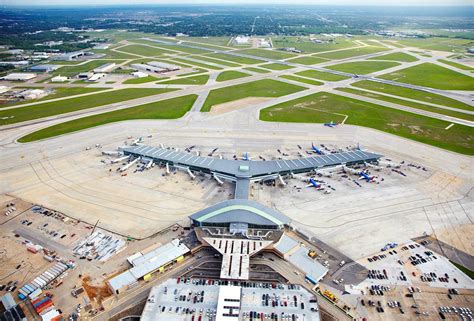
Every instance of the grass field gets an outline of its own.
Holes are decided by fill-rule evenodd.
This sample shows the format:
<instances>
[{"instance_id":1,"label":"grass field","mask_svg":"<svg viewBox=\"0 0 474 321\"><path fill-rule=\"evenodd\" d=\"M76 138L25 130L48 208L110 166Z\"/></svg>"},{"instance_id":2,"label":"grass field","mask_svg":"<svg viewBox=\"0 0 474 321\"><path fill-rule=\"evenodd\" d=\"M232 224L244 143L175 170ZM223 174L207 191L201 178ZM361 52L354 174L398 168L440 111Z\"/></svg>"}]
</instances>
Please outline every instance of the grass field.
<instances>
[{"instance_id":1,"label":"grass field","mask_svg":"<svg viewBox=\"0 0 474 321\"><path fill-rule=\"evenodd\" d=\"M126 80L123 82L121 83L126 84L139 84L151 82L159 80L158 79L158 78L151 76L146 76L148 77L135 78Z\"/></svg>"},{"instance_id":2,"label":"grass field","mask_svg":"<svg viewBox=\"0 0 474 321\"><path fill-rule=\"evenodd\" d=\"M450 260L450 262L454 265L465 274L472 280L474 280L474 271L462 265Z\"/></svg>"},{"instance_id":3,"label":"grass field","mask_svg":"<svg viewBox=\"0 0 474 321\"><path fill-rule=\"evenodd\" d=\"M207 112L211 110L212 106L249 97L279 97L294 93L305 89L305 88L298 86L270 79L265 79L257 81L232 86L211 90L201 110L203 112Z\"/></svg>"},{"instance_id":4,"label":"grass field","mask_svg":"<svg viewBox=\"0 0 474 321\"><path fill-rule=\"evenodd\" d=\"M385 69L397 66L400 64L396 62L384 61L357 61L355 62L350 62L334 65L326 66L325 68L338 71L351 73L356 74L368 74Z\"/></svg>"},{"instance_id":5,"label":"grass field","mask_svg":"<svg viewBox=\"0 0 474 321\"><path fill-rule=\"evenodd\" d=\"M466 48L472 47L472 40L465 39L461 39L438 37L432 37L424 39L400 39L396 41L404 46L415 47L430 50L436 50L452 52L465 52Z\"/></svg>"},{"instance_id":6,"label":"grass field","mask_svg":"<svg viewBox=\"0 0 474 321\"><path fill-rule=\"evenodd\" d=\"M184 63L188 65L191 65L200 67L208 69L217 70L221 70L224 68L220 67L219 67L195 61L193 61L181 58L173 58L174 61L176 61Z\"/></svg>"},{"instance_id":7,"label":"grass field","mask_svg":"<svg viewBox=\"0 0 474 321\"><path fill-rule=\"evenodd\" d=\"M209 78L209 75L205 74L207 75L200 75L189 77L182 78L170 80L162 82L159 82L159 84L173 84L194 85L202 85L206 84Z\"/></svg>"},{"instance_id":8,"label":"grass field","mask_svg":"<svg viewBox=\"0 0 474 321\"><path fill-rule=\"evenodd\" d=\"M323 84L323 83L316 80L313 80L300 77L292 75L283 75L279 77L282 78L299 82L312 85L316 85L318 86Z\"/></svg>"},{"instance_id":9,"label":"grass field","mask_svg":"<svg viewBox=\"0 0 474 321\"><path fill-rule=\"evenodd\" d=\"M204 50L186 47L181 46L177 45L168 45L159 43L152 41L141 39L134 39L130 42L141 44L147 44L162 50L175 51L187 53L192 54L201 54L206 53L209 51ZM168 41L170 40L166 39L164 40ZM177 52L172 52L175 53Z\"/></svg>"},{"instance_id":10,"label":"grass field","mask_svg":"<svg viewBox=\"0 0 474 321\"><path fill-rule=\"evenodd\" d=\"M366 97L380 100L405 106L411 107L422 110L433 112L444 115L458 118L471 121L474 121L474 116L468 114L445 109L439 108L424 104L410 101L402 99L374 93L351 88L336 88L337 90L358 95Z\"/></svg>"},{"instance_id":11,"label":"grass field","mask_svg":"<svg viewBox=\"0 0 474 321\"><path fill-rule=\"evenodd\" d=\"M85 129L119 121L141 119L173 119L182 117L192 106L197 97L196 95L189 95L171 99L159 101L143 105L81 118L55 125L35 132L20 138L19 142L25 143L57 136Z\"/></svg>"},{"instance_id":12,"label":"grass field","mask_svg":"<svg viewBox=\"0 0 474 321\"><path fill-rule=\"evenodd\" d=\"M219 82L226 81L234 79L246 77L250 76L250 74L245 73L237 71L224 71L217 76L216 81Z\"/></svg>"},{"instance_id":13,"label":"grass field","mask_svg":"<svg viewBox=\"0 0 474 321\"><path fill-rule=\"evenodd\" d=\"M206 61L221 65L225 66L234 67L239 67L240 65L235 63L223 60L215 59L216 58L211 58L207 56L199 55L201 56L191 56L188 58L192 58L204 61L205 63Z\"/></svg>"},{"instance_id":14,"label":"grass field","mask_svg":"<svg viewBox=\"0 0 474 321\"><path fill-rule=\"evenodd\" d=\"M404 62L413 62L418 60L417 58L411 55L402 52L398 52L396 53L392 53L380 56L370 58L367 60L386 60Z\"/></svg>"},{"instance_id":15,"label":"grass field","mask_svg":"<svg viewBox=\"0 0 474 321\"><path fill-rule=\"evenodd\" d=\"M192 75L196 75L202 73L207 72L207 70L198 68L199 69L192 69L196 71L194 71L187 73L175 75L178 77L184 77Z\"/></svg>"},{"instance_id":16,"label":"grass field","mask_svg":"<svg viewBox=\"0 0 474 321\"><path fill-rule=\"evenodd\" d=\"M370 54L384 51L389 50L386 48L370 46L364 46L366 47L355 48L337 51L325 53L317 54L313 56L320 57L330 59L341 59L353 57Z\"/></svg>"},{"instance_id":17,"label":"grass field","mask_svg":"<svg viewBox=\"0 0 474 321\"><path fill-rule=\"evenodd\" d=\"M352 86L358 87L379 92L398 96L431 103L454 108L469 110L474 111L474 107L464 103L444 96L426 92L387 84L383 84L375 82L369 81L360 81L352 84Z\"/></svg>"},{"instance_id":18,"label":"grass field","mask_svg":"<svg viewBox=\"0 0 474 321\"><path fill-rule=\"evenodd\" d=\"M175 90L176 89L161 89L139 88L135 88L131 89L123 89L110 92L99 93L82 97L72 98L51 102L47 102L35 105L6 110L0 110L0 125L5 125L62 114L119 102L163 93Z\"/></svg>"},{"instance_id":19,"label":"grass field","mask_svg":"<svg viewBox=\"0 0 474 321\"><path fill-rule=\"evenodd\" d=\"M346 124L350 124L372 128L438 147L469 155L474 155L474 133L470 127L459 125L452 126L448 131L444 129L451 123L443 121L361 101L325 92L321 92L286 102L261 110L260 119L266 121L312 123L322 123L332 121L342 121L347 114Z\"/></svg>"},{"instance_id":20,"label":"grass field","mask_svg":"<svg viewBox=\"0 0 474 321\"><path fill-rule=\"evenodd\" d=\"M177 39L188 42L198 42L204 44L220 46L227 46L227 44L230 40L230 37L226 36L222 36L224 37L176 37Z\"/></svg>"},{"instance_id":21,"label":"grass field","mask_svg":"<svg viewBox=\"0 0 474 321\"><path fill-rule=\"evenodd\" d=\"M455 62L442 59L439 59L438 61L445 64L455 67L462 70L474 70L474 67L472 66L467 65Z\"/></svg>"},{"instance_id":22,"label":"grass field","mask_svg":"<svg viewBox=\"0 0 474 321\"><path fill-rule=\"evenodd\" d=\"M294 68L293 66L283 65L285 64L273 63L269 63L267 64L259 65L259 67L274 70L286 70Z\"/></svg>"},{"instance_id":23,"label":"grass field","mask_svg":"<svg viewBox=\"0 0 474 321\"><path fill-rule=\"evenodd\" d=\"M56 87L50 89L54 91L46 96L40 99L32 100L27 100L19 103L5 104L0 105L0 109L5 107L14 106L30 103L37 102L54 99L66 97L76 95L101 91L106 89L104 88L98 88L76 87Z\"/></svg>"},{"instance_id":24,"label":"grass field","mask_svg":"<svg viewBox=\"0 0 474 321\"><path fill-rule=\"evenodd\" d=\"M289 62L307 65L311 65L320 63L325 62L329 61L328 60L317 57L311 56L307 56L305 57L300 57L292 59L286 60Z\"/></svg>"},{"instance_id":25,"label":"grass field","mask_svg":"<svg viewBox=\"0 0 474 321\"><path fill-rule=\"evenodd\" d=\"M224 54L222 53L213 53L211 54L210 54L205 55L211 57L234 62L240 64L253 64L262 63L262 60L258 60L249 58L242 57Z\"/></svg>"},{"instance_id":26,"label":"grass field","mask_svg":"<svg viewBox=\"0 0 474 321\"><path fill-rule=\"evenodd\" d=\"M255 67L247 67L242 69L246 70L251 71L259 73L270 73L270 71L263 69Z\"/></svg>"},{"instance_id":27,"label":"grass field","mask_svg":"<svg viewBox=\"0 0 474 321\"><path fill-rule=\"evenodd\" d=\"M452 90L474 90L474 78L467 76L431 63L425 63L404 69L388 74L380 76L380 78L386 79L417 85L439 89Z\"/></svg>"},{"instance_id":28,"label":"grass field","mask_svg":"<svg viewBox=\"0 0 474 321\"><path fill-rule=\"evenodd\" d=\"M252 49L242 49L244 50L240 50L236 51L236 52L249 55L266 58L279 60L284 59L295 57L297 55L279 50L274 50Z\"/></svg>"},{"instance_id":29,"label":"grass field","mask_svg":"<svg viewBox=\"0 0 474 321\"><path fill-rule=\"evenodd\" d=\"M272 37L272 42L276 48L293 47L306 53L315 53L319 52L340 49L359 46L349 39L340 38L334 39L328 43L315 43L310 41L308 37L284 36L279 37Z\"/></svg>"},{"instance_id":30,"label":"grass field","mask_svg":"<svg viewBox=\"0 0 474 321\"><path fill-rule=\"evenodd\" d=\"M133 59L137 57L135 56L124 53L118 52L116 52L109 49L102 50L96 49L95 49L92 51L97 54L105 54L105 56L101 58L114 59Z\"/></svg>"},{"instance_id":31,"label":"grass field","mask_svg":"<svg viewBox=\"0 0 474 321\"><path fill-rule=\"evenodd\" d=\"M123 62L123 60L102 60L98 59L100 60L92 60L83 64L71 66L64 66L54 71L53 72L54 75L59 75L71 77L79 73L83 72L87 72L108 63L118 63L116 64Z\"/></svg>"},{"instance_id":32,"label":"grass field","mask_svg":"<svg viewBox=\"0 0 474 321\"><path fill-rule=\"evenodd\" d=\"M304 70L306 71L297 72L296 75L298 75L306 77L313 78L326 81L338 81L348 79L349 77L338 75L333 74L325 72L322 72L314 70Z\"/></svg>"},{"instance_id":33,"label":"grass field","mask_svg":"<svg viewBox=\"0 0 474 321\"><path fill-rule=\"evenodd\" d=\"M162 55L167 53L169 54L173 54L173 52L164 49L151 46L139 45L126 45L128 46L121 47L117 50L129 53L143 56L147 57L151 57L162 56Z\"/></svg>"}]
</instances>

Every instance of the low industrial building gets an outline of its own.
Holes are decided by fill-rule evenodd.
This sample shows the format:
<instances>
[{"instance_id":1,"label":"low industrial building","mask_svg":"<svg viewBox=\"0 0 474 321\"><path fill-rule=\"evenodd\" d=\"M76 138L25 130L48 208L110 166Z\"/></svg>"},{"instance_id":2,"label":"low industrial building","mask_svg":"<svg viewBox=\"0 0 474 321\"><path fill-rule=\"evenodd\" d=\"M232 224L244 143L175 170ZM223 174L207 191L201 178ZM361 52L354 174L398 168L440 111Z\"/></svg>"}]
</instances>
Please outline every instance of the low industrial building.
<instances>
[{"instance_id":1,"label":"low industrial building","mask_svg":"<svg viewBox=\"0 0 474 321\"><path fill-rule=\"evenodd\" d=\"M91 72L83 72L81 73L80 73L76 76L80 79L88 79L94 74Z\"/></svg>"},{"instance_id":2,"label":"low industrial building","mask_svg":"<svg viewBox=\"0 0 474 321\"><path fill-rule=\"evenodd\" d=\"M164 71L163 72L169 71L173 71L180 70L181 67L177 65L161 62L156 61L152 61L147 63L148 65L160 68Z\"/></svg>"},{"instance_id":3,"label":"low industrial building","mask_svg":"<svg viewBox=\"0 0 474 321\"><path fill-rule=\"evenodd\" d=\"M154 61L143 64L131 64L131 67L137 70L145 71L149 72L158 73L162 73L179 70L181 67L176 65L160 62Z\"/></svg>"},{"instance_id":4,"label":"low industrial building","mask_svg":"<svg viewBox=\"0 0 474 321\"><path fill-rule=\"evenodd\" d=\"M87 79L87 81L91 82L95 82L101 79L107 75L104 73L94 73L92 76Z\"/></svg>"},{"instance_id":5,"label":"low industrial building","mask_svg":"<svg viewBox=\"0 0 474 321\"><path fill-rule=\"evenodd\" d=\"M140 71L135 71L137 72L132 72L131 75L135 78L143 78L148 76L148 74Z\"/></svg>"},{"instance_id":6,"label":"low industrial building","mask_svg":"<svg viewBox=\"0 0 474 321\"><path fill-rule=\"evenodd\" d=\"M249 42L250 38L246 36L238 36L236 37L235 37L233 41L234 43L234 44L238 45L242 45L250 43Z\"/></svg>"},{"instance_id":7,"label":"low industrial building","mask_svg":"<svg viewBox=\"0 0 474 321\"><path fill-rule=\"evenodd\" d=\"M53 60L68 61L70 61L77 60L77 59L86 55L85 51L76 51L74 52L64 53L57 56L53 58Z\"/></svg>"},{"instance_id":8,"label":"low industrial building","mask_svg":"<svg viewBox=\"0 0 474 321\"><path fill-rule=\"evenodd\" d=\"M315 285L328 273L328 269L309 255L310 250L296 240L284 234L283 234L279 241L274 245L274 249L287 261L294 265L298 269L304 272L307 280Z\"/></svg>"},{"instance_id":9,"label":"low industrial building","mask_svg":"<svg viewBox=\"0 0 474 321\"><path fill-rule=\"evenodd\" d=\"M94 73L107 73L111 71L115 68L116 64L117 63L108 63L94 69Z\"/></svg>"},{"instance_id":10,"label":"low industrial building","mask_svg":"<svg viewBox=\"0 0 474 321\"><path fill-rule=\"evenodd\" d=\"M108 43L97 43L99 44L95 44L95 47L94 45L93 49L100 50L105 50L107 49L112 45Z\"/></svg>"},{"instance_id":11,"label":"low industrial building","mask_svg":"<svg viewBox=\"0 0 474 321\"><path fill-rule=\"evenodd\" d=\"M60 82L64 82L68 81L69 78L65 76L61 76L59 75L51 78L51 82L56 82L56 83Z\"/></svg>"},{"instance_id":12,"label":"low industrial building","mask_svg":"<svg viewBox=\"0 0 474 321\"><path fill-rule=\"evenodd\" d=\"M31 71L38 72L51 72L61 67L57 65L47 64L42 64L40 65L36 65L29 68Z\"/></svg>"},{"instance_id":13,"label":"low industrial building","mask_svg":"<svg viewBox=\"0 0 474 321\"><path fill-rule=\"evenodd\" d=\"M33 79L38 75L34 73L11 73L1 78L2 80L11 81L27 81Z\"/></svg>"},{"instance_id":14,"label":"low industrial building","mask_svg":"<svg viewBox=\"0 0 474 321\"><path fill-rule=\"evenodd\" d=\"M139 252L127 259L132 266L133 267L108 280L107 283L113 293L117 294L135 284L141 279L147 280L154 272L163 272L167 266L171 265L184 259L184 255L190 252L189 248L179 240L176 239L147 253L143 253Z\"/></svg>"},{"instance_id":15,"label":"low industrial building","mask_svg":"<svg viewBox=\"0 0 474 321\"><path fill-rule=\"evenodd\" d=\"M26 66L27 66L31 63L30 62L26 60L23 60L19 61L0 61L0 65L9 65L17 67Z\"/></svg>"}]
</instances>

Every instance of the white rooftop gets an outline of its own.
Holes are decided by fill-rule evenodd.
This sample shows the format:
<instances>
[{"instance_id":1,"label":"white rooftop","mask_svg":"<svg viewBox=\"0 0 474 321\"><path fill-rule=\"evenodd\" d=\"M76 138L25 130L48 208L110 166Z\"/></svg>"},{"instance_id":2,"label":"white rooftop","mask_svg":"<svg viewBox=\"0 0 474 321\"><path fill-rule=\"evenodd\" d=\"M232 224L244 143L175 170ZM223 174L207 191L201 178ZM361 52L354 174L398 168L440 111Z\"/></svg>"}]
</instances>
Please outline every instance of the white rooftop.
<instances>
[{"instance_id":1,"label":"white rooftop","mask_svg":"<svg viewBox=\"0 0 474 321\"><path fill-rule=\"evenodd\" d=\"M241 305L241 287L237 286L220 286L219 289L216 317L216 321L235 321L239 320L239 317Z\"/></svg>"}]
</instances>

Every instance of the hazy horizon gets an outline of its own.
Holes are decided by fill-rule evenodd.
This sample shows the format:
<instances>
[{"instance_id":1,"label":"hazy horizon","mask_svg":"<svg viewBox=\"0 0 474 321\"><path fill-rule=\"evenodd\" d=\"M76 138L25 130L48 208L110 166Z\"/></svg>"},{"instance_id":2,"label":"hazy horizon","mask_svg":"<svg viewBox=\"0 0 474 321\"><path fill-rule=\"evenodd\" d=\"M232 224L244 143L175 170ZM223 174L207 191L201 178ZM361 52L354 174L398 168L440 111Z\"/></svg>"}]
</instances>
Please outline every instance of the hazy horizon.
<instances>
[{"instance_id":1,"label":"hazy horizon","mask_svg":"<svg viewBox=\"0 0 474 321\"><path fill-rule=\"evenodd\" d=\"M211 0L189 1L149 0L138 0L132 4L127 0L82 0L75 3L73 1L63 0L4 0L0 2L4 6L96 6L115 6L119 5L128 6L151 5L340 5L363 6L418 6L471 6L471 0L387 0L381 5L379 0L334 0L330 1L326 0L297 0L289 2L288 0L260 0L256 2L252 0L241 0L237 2L233 0Z\"/></svg>"}]
</instances>

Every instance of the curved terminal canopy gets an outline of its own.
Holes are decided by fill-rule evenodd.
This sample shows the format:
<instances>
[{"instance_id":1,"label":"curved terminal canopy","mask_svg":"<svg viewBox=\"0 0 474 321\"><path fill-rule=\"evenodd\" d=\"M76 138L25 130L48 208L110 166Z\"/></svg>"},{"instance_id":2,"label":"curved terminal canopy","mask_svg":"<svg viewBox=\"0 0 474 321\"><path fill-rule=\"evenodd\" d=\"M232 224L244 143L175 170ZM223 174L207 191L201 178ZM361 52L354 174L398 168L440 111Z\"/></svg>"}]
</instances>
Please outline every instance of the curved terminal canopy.
<instances>
[{"instance_id":1,"label":"curved terminal canopy","mask_svg":"<svg viewBox=\"0 0 474 321\"><path fill-rule=\"evenodd\" d=\"M235 199L221 202L210 207L204 209L190 216L195 226L230 226L230 224L245 224L252 228L259 228L280 229L289 224L291 221L288 217L274 210L254 201L242 199Z\"/></svg>"}]
</instances>

